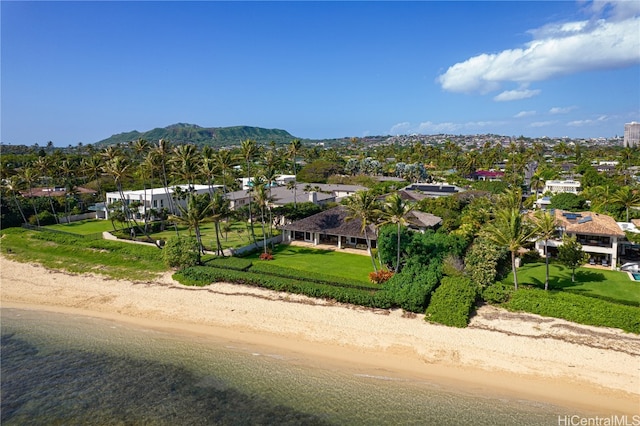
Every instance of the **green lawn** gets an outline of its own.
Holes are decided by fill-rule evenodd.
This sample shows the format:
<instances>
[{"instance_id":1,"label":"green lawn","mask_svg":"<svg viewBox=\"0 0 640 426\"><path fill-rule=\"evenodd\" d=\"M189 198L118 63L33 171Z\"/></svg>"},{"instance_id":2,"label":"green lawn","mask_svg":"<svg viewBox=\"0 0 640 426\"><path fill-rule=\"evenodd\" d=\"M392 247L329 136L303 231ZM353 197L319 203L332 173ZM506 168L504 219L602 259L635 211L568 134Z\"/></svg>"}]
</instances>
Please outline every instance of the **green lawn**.
<instances>
[{"instance_id":1,"label":"green lawn","mask_svg":"<svg viewBox=\"0 0 640 426\"><path fill-rule=\"evenodd\" d=\"M63 270L73 273L95 273L118 279L128 279L136 281L150 281L167 270L161 258L162 251L151 245L140 245L108 240L90 240L74 235L46 232L31 231L20 228L9 228L0 232L2 240L1 250L4 256L18 261L39 263L48 268Z\"/></svg>"},{"instance_id":2,"label":"green lawn","mask_svg":"<svg viewBox=\"0 0 640 426\"><path fill-rule=\"evenodd\" d=\"M268 262L277 265L281 265L284 267L322 274L342 277L368 283L368 274L374 270L369 256L354 254L328 250L317 250L311 248L280 244L275 247L273 252L274 260ZM247 257L258 260L260 254L259 252Z\"/></svg>"},{"instance_id":3,"label":"green lawn","mask_svg":"<svg viewBox=\"0 0 640 426\"><path fill-rule=\"evenodd\" d=\"M550 289L560 290L560 289L589 296L598 296L609 300L640 304L640 282L631 280L626 272L596 269L583 267L576 269L575 283L571 283L571 270L563 265L551 262L550 267L550 274L549 283ZM529 285L544 289L545 273L545 263L534 263L524 265L518 269L518 285ZM513 284L512 273L502 282Z\"/></svg>"},{"instance_id":4,"label":"green lawn","mask_svg":"<svg viewBox=\"0 0 640 426\"><path fill-rule=\"evenodd\" d=\"M227 232L222 231L220 236L223 249L242 247L253 243L250 232L244 222L232 222L231 229ZM201 233L204 246L208 249L214 250L216 245L216 237L213 223L204 223L201 227ZM169 226L165 231L151 234L151 237L155 240L166 240L176 234L174 226ZM258 242L262 241L262 229L260 225L254 225L254 232ZM181 235L188 235L189 231L186 226L178 226L178 230ZM274 229L274 236L280 232ZM264 229L268 232L268 229Z\"/></svg>"},{"instance_id":5,"label":"green lawn","mask_svg":"<svg viewBox=\"0 0 640 426\"><path fill-rule=\"evenodd\" d=\"M113 227L110 220L104 220L95 219L91 220L87 220L69 223L70 224L56 224L47 226L47 228L68 232L83 235L98 233L101 233L105 231L112 231Z\"/></svg>"}]
</instances>

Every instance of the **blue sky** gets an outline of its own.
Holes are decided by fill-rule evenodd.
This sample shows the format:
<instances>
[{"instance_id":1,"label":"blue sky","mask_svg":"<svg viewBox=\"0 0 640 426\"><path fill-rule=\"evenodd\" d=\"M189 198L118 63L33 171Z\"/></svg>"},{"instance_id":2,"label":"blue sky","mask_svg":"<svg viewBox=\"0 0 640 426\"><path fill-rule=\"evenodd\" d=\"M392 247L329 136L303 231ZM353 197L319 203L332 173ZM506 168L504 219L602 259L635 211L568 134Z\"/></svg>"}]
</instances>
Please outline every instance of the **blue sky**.
<instances>
[{"instance_id":1,"label":"blue sky","mask_svg":"<svg viewBox=\"0 0 640 426\"><path fill-rule=\"evenodd\" d=\"M1 1L1 142L15 144L53 143L58 146L94 143L116 133L134 130L143 131L184 121L206 127L244 125L283 129L300 138L328 138L423 133L524 135L529 136L610 137L623 134L625 122L640 121L640 1L600 2L481 2L337 2L25 2Z\"/></svg>"}]
</instances>

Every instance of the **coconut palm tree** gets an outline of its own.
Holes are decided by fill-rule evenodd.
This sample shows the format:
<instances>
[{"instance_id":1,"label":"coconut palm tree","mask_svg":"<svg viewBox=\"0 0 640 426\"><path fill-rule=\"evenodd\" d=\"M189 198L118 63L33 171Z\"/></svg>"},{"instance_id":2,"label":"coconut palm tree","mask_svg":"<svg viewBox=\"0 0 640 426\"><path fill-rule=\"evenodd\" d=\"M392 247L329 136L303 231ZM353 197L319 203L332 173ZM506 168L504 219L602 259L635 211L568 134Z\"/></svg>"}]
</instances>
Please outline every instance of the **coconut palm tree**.
<instances>
[{"instance_id":1,"label":"coconut palm tree","mask_svg":"<svg viewBox=\"0 0 640 426\"><path fill-rule=\"evenodd\" d=\"M37 170L39 170L42 177L46 177L46 185L52 188L56 188L56 177L58 169L55 164L50 161L50 157L38 157L33 163L33 167ZM57 224L59 224L59 219L57 213L55 209L53 200L52 191L48 191L47 196L49 203L52 215L53 215Z\"/></svg>"},{"instance_id":2,"label":"coconut palm tree","mask_svg":"<svg viewBox=\"0 0 640 426\"><path fill-rule=\"evenodd\" d=\"M214 223L214 225L216 236L216 254L219 255L224 256L223 249L221 243L221 233L220 224L223 219L229 215L229 207L230 203L228 199L218 191L211 198L211 218Z\"/></svg>"},{"instance_id":3,"label":"coconut palm tree","mask_svg":"<svg viewBox=\"0 0 640 426\"><path fill-rule=\"evenodd\" d=\"M212 203L208 193L202 194L198 194L190 191L187 197L186 208L179 204L177 206L181 214L179 215L170 215L169 219L175 222L183 224L187 226L189 230L194 232L198 246L198 264L201 260L201 254L205 253L202 241L201 228L201 224L211 220L211 215Z\"/></svg>"},{"instance_id":4,"label":"coconut palm tree","mask_svg":"<svg viewBox=\"0 0 640 426\"><path fill-rule=\"evenodd\" d=\"M555 236L557 225L555 214L545 211L537 211L534 215L532 222L533 222L535 235L538 240L544 240L544 251L546 271L545 284L545 290L548 290L549 278L549 265L548 244L548 240Z\"/></svg>"},{"instance_id":5,"label":"coconut palm tree","mask_svg":"<svg viewBox=\"0 0 640 426\"><path fill-rule=\"evenodd\" d=\"M235 163L235 159L231 151L225 149L219 151L215 156L216 165L221 174L224 188L223 188L225 195L228 191L227 185L229 176L231 175L233 170L233 166Z\"/></svg>"},{"instance_id":6,"label":"coconut palm tree","mask_svg":"<svg viewBox=\"0 0 640 426\"><path fill-rule=\"evenodd\" d=\"M31 203L33 208L36 221L38 227L40 226L40 222L36 205L33 194L33 185L39 180L40 176L34 168L29 166L24 168L20 172L20 180L26 184L28 189Z\"/></svg>"},{"instance_id":7,"label":"coconut palm tree","mask_svg":"<svg viewBox=\"0 0 640 426\"><path fill-rule=\"evenodd\" d=\"M169 141L161 138L153 149L153 150L159 163L159 168L161 172L163 186L169 206L169 210L170 214L176 214L175 204L169 193L168 171L171 149L171 145ZM177 226L176 231L177 233Z\"/></svg>"},{"instance_id":8,"label":"coconut palm tree","mask_svg":"<svg viewBox=\"0 0 640 426\"><path fill-rule=\"evenodd\" d=\"M264 181L260 178L254 179L254 184L252 188L252 191L254 195L255 202L258 206L260 210L261 214L261 222L263 237L263 248L265 255L267 252L267 246L266 241L267 237L267 233L265 229L265 210L269 208L269 204L271 201L269 194Z\"/></svg>"},{"instance_id":9,"label":"coconut palm tree","mask_svg":"<svg viewBox=\"0 0 640 426\"><path fill-rule=\"evenodd\" d=\"M245 140L241 141L240 152L241 150L241 156L244 160L246 164L246 171L247 181L250 185L251 173L250 168L251 164L257 153L258 149L255 141L250 139ZM253 227L252 201L252 197L249 197L249 220L251 237L255 245L256 243L256 239Z\"/></svg>"},{"instance_id":10,"label":"coconut palm tree","mask_svg":"<svg viewBox=\"0 0 640 426\"><path fill-rule=\"evenodd\" d=\"M21 182L18 176L14 175L6 178L7 179L2 179L2 184L5 188L11 195L18 210L22 218L24 223L26 224L28 223L21 205L18 199L16 194L19 193L20 186Z\"/></svg>"},{"instance_id":11,"label":"coconut palm tree","mask_svg":"<svg viewBox=\"0 0 640 426\"><path fill-rule=\"evenodd\" d=\"M397 224L397 255L395 271L396 273L400 272L400 254L401 232L401 227L406 226L408 222L407 218L409 214L413 209L413 205L408 203L396 192L387 197L381 211L381 218L382 220L381 224Z\"/></svg>"},{"instance_id":12,"label":"coconut palm tree","mask_svg":"<svg viewBox=\"0 0 640 426\"><path fill-rule=\"evenodd\" d=\"M532 229L523 218L520 212L519 208L504 208L496 213L494 221L487 224L483 230L483 234L486 239L499 246L504 247L511 252L511 263L515 289L517 290L518 286L516 266L516 255L519 249L531 239L535 234Z\"/></svg>"},{"instance_id":13,"label":"coconut palm tree","mask_svg":"<svg viewBox=\"0 0 640 426\"><path fill-rule=\"evenodd\" d=\"M628 186L623 186L613 193L610 200L612 203L617 204L623 206L626 210L626 222L629 222L629 212L630 208L636 206L640 205L640 192L637 191Z\"/></svg>"},{"instance_id":14,"label":"coconut palm tree","mask_svg":"<svg viewBox=\"0 0 640 426\"><path fill-rule=\"evenodd\" d=\"M92 178L96 181L98 196L102 195L101 194L101 175L103 168L102 160L100 156L96 155L91 156L83 158L81 164L81 169L85 177L89 177Z\"/></svg>"},{"instance_id":15,"label":"coconut palm tree","mask_svg":"<svg viewBox=\"0 0 640 426\"><path fill-rule=\"evenodd\" d=\"M298 175L297 174L296 169L296 158L302 146L300 139L295 139L291 141L288 150L289 154L291 158L293 168L293 172L294 176ZM297 178L298 177L294 177L294 183L293 187L294 195L294 208L297 208Z\"/></svg>"},{"instance_id":16,"label":"coconut palm tree","mask_svg":"<svg viewBox=\"0 0 640 426\"><path fill-rule=\"evenodd\" d=\"M172 163L176 175L178 176L190 186L194 184L199 171L199 161L197 147L192 144L184 144L174 147L173 152L174 156L172 159Z\"/></svg>"},{"instance_id":17,"label":"coconut palm tree","mask_svg":"<svg viewBox=\"0 0 640 426\"><path fill-rule=\"evenodd\" d=\"M375 218L379 210L377 201L375 195L369 191L358 191L347 199L346 207L348 214L346 218L347 221L355 219L359 219L361 222L361 231L364 235L374 271L377 271L377 268L371 247L371 242L367 230L369 225L375 222Z\"/></svg>"}]
</instances>

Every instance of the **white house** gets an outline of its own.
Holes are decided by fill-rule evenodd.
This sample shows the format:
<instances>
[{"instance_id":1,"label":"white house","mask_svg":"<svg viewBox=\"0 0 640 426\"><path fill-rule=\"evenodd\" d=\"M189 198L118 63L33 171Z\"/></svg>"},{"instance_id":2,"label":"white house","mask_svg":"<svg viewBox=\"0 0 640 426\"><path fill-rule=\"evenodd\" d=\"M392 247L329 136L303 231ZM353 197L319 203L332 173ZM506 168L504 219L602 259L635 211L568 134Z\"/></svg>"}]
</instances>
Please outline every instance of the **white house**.
<instances>
[{"instance_id":1,"label":"white house","mask_svg":"<svg viewBox=\"0 0 640 426\"><path fill-rule=\"evenodd\" d=\"M189 185L176 185L165 190L163 187L157 188L150 188L141 190L123 191L124 197L124 201L128 206L134 203L139 203L139 205L134 213L137 219L143 218L149 209L159 210L165 208L170 208L172 200L170 200L174 193L177 186L184 191L189 190ZM104 209L104 218L108 220L108 209L106 207L115 202L123 200L119 192L108 192L106 195L106 205ZM210 189L209 185L191 185L190 188L199 194L208 193ZM182 207L186 207L186 200L176 200ZM222 185L212 185L213 189L222 188ZM102 212L98 212L98 216L103 217Z\"/></svg>"},{"instance_id":2,"label":"white house","mask_svg":"<svg viewBox=\"0 0 640 426\"><path fill-rule=\"evenodd\" d=\"M564 193L569 193L578 194L581 185L580 182L573 180L548 180L545 182L544 193L549 192L553 194Z\"/></svg>"}]
</instances>

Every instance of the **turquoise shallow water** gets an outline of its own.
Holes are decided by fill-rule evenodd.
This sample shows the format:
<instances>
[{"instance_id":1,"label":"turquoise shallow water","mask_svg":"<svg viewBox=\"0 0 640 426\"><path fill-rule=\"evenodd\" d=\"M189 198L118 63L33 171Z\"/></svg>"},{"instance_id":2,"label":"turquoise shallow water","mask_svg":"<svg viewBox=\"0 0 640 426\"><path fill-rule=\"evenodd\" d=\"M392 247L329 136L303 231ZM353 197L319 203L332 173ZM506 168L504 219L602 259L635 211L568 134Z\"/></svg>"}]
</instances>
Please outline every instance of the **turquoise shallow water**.
<instances>
[{"instance_id":1,"label":"turquoise shallow water","mask_svg":"<svg viewBox=\"0 0 640 426\"><path fill-rule=\"evenodd\" d=\"M558 425L558 415L574 415L576 411L537 402L485 395L445 387L425 381L389 377L373 371L336 369L289 354L207 337L181 336L95 318L26 310L2 309L1 420L2 425L85 425L207 425L211 424L234 425L312 425L317 424L370 425Z\"/></svg>"}]
</instances>

